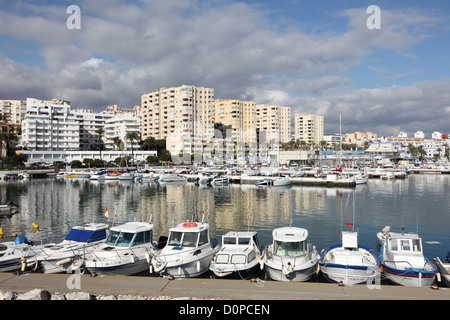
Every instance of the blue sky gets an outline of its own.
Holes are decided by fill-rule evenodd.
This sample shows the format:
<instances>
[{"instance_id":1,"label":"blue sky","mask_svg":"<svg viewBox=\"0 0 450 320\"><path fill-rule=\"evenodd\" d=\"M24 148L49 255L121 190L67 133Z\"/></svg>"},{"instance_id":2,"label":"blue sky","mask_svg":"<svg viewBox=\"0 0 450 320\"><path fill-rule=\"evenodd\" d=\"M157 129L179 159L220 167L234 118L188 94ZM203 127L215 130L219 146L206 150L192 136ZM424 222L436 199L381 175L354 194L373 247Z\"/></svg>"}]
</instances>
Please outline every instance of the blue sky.
<instances>
[{"instance_id":1,"label":"blue sky","mask_svg":"<svg viewBox=\"0 0 450 320\"><path fill-rule=\"evenodd\" d=\"M100 110L113 103L125 107L140 104L141 95L162 87L190 84L214 88L216 98L243 99L292 107L293 112L309 112L324 115L326 133L337 132L339 111L343 113L344 131L370 131L384 135L394 135L401 129L410 133L420 129L429 135L436 130L450 133L450 47L450 2L443 0L424 1L298 0L275 1L187 0L152 0L130 1L109 0L45 1L0 1L0 99L60 98L72 101L72 106ZM69 30L66 26L68 5L78 5L81 10L81 30ZM369 5L378 5L381 11L381 29L367 30L366 21L370 15L365 11Z\"/></svg>"}]
</instances>

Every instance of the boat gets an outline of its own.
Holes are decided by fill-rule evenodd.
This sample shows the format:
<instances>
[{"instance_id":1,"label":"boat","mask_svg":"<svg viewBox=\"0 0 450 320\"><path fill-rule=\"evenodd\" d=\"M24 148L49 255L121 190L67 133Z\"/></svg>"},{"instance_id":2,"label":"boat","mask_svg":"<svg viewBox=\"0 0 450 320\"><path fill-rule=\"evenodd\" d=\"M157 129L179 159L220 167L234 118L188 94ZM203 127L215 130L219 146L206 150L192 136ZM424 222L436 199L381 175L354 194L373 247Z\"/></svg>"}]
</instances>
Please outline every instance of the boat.
<instances>
[{"instance_id":1,"label":"boat","mask_svg":"<svg viewBox=\"0 0 450 320\"><path fill-rule=\"evenodd\" d=\"M214 186L218 186L227 185L229 182L229 178L224 176L217 176L219 177L215 177L211 182L212 185Z\"/></svg>"},{"instance_id":2,"label":"boat","mask_svg":"<svg viewBox=\"0 0 450 320\"><path fill-rule=\"evenodd\" d=\"M100 246L93 250L91 254L84 262L84 266L91 274L112 275L134 275L148 270L148 255L156 249L152 239L154 225L146 222L128 222L121 225L111 227L109 235L105 242Z\"/></svg>"},{"instance_id":3,"label":"boat","mask_svg":"<svg viewBox=\"0 0 450 320\"><path fill-rule=\"evenodd\" d=\"M104 175L104 179L107 181L114 181L119 180L119 174L117 173L109 173Z\"/></svg>"},{"instance_id":4,"label":"boat","mask_svg":"<svg viewBox=\"0 0 450 320\"><path fill-rule=\"evenodd\" d=\"M158 182L179 182L183 183L187 181L187 178L184 176L176 174L162 174L158 176L157 177Z\"/></svg>"},{"instance_id":5,"label":"boat","mask_svg":"<svg viewBox=\"0 0 450 320\"><path fill-rule=\"evenodd\" d=\"M255 185L260 186L272 186L274 181L274 180L269 178L265 178L263 179L257 180L255 183Z\"/></svg>"},{"instance_id":6,"label":"boat","mask_svg":"<svg viewBox=\"0 0 450 320\"><path fill-rule=\"evenodd\" d=\"M108 174L108 171L105 169L100 169L100 170L92 172L89 179L92 180L104 180L106 175Z\"/></svg>"},{"instance_id":7,"label":"boat","mask_svg":"<svg viewBox=\"0 0 450 320\"><path fill-rule=\"evenodd\" d=\"M281 186L288 186L292 184L292 180L290 178L282 176L281 176L278 178L274 179L273 184L274 187Z\"/></svg>"},{"instance_id":8,"label":"boat","mask_svg":"<svg viewBox=\"0 0 450 320\"><path fill-rule=\"evenodd\" d=\"M209 268L213 273L215 278L220 279L249 279L253 277L263 268L262 257L262 253L257 236L257 232L229 232L222 236L222 243L221 248L214 257Z\"/></svg>"},{"instance_id":9,"label":"boat","mask_svg":"<svg viewBox=\"0 0 450 320\"><path fill-rule=\"evenodd\" d=\"M350 230L351 223L349 223L349 231L342 231L342 243L323 249L320 255L319 265L322 273L327 281L335 283L341 283L345 285L351 285L365 283L371 283L376 277L380 275L379 271L380 263L379 257L374 250L362 245L358 244L358 232Z\"/></svg>"},{"instance_id":10,"label":"boat","mask_svg":"<svg viewBox=\"0 0 450 320\"><path fill-rule=\"evenodd\" d=\"M122 181L130 181L134 179L134 174L129 172L125 172L127 173L121 173L123 174L119 175L119 180Z\"/></svg>"},{"instance_id":11,"label":"boat","mask_svg":"<svg viewBox=\"0 0 450 320\"><path fill-rule=\"evenodd\" d=\"M34 264L35 269L40 266L44 273L65 273L75 260L82 259L105 241L107 233L108 224L100 223L92 223L73 227L63 241L59 243L47 246L46 248L42 249L41 253L26 260L28 264Z\"/></svg>"},{"instance_id":12,"label":"boat","mask_svg":"<svg viewBox=\"0 0 450 320\"><path fill-rule=\"evenodd\" d=\"M428 259L423 255L422 239L417 233L405 233L403 229L401 233L391 232L389 227L385 227L382 232L377 233L378 240L381 244L380 253L380 261L384 276L393 283L405 286L416 286L420 287L433 285L437 271L437 267Z\"/></svg>"},{"instance_id":13,"label":"boat","mask_svg":"<svg viewBox=\"0 0 450 320\"><path fill-rule=\"evenodd\" d=\"M150 273L156 273L163 276L184 277L197 277L209 270L210 264L215 254L219 251L220 247L217 243L217 239L211 239L209 235L209 224L202 222L186 222L170 229L166 246L153 255L149 264Z\"/></svg>"},{"instance_id":14,"label":"boat","mask_svg":"<svg viewBox=\"0 0 450 320\"><path fill-rule=\"evenodd\" d=\"M450 253L447 253L447 258L445 263L441 261L442 260L438 257L434 258L434 262L438 269L439 273L437 274L437 278L439 282L442 282L442 277L444 280L444 282L447 287L450 287L450 265L449 258L448 258Z\"/></svg>"},{"instance_id":15,"label":"boat","mask_svg":"<svg viewBox=\"0 0 450 320\"><path fill-rule=\"evenodd\" d=\"M275 228L272 233L273 239L273 243L266 247L264 259L267 274L270 279L278 281L290 281L295 282L308 280L316 273L316 269L318 265L319 255L315 246L308 241L308 232L305 228L290 227Z\"/></svg>"},{"instance_id":16,"label":"boat","mask_svg":"<svg viewBox=\"0 0 450 320\"><path fill-rule=\"evenodd\" d=\"M42 249L46 247L45 245L39 245L29 244L25 243L17 244L13 241L6 241L0 243L0 272L7 272L25 269L26 259L33 257L41 253Z\"/></svg>"}]
</instances>

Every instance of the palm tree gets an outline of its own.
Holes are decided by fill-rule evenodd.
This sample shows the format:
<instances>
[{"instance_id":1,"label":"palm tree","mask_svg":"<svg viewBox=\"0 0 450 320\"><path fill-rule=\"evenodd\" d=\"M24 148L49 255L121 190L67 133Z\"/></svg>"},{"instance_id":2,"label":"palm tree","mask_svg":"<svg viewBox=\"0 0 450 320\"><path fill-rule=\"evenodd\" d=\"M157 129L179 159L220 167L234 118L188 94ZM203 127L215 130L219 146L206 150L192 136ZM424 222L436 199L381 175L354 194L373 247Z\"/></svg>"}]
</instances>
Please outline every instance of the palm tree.
<instances>
[{"instance_id":1,"label":"palm tree","mask_svg":"<svg viewBox=\"0 0 450 320\"><path fill-rule=\"evenodd\" d=\"M102 160L102 158L101 151L103 146L102 139L103 136L105 132L103 128L102 127L98 129L97 128L96 132L98 139L98 140L100 147L99 146L100 154L100 160Z\"/></svg>"},{"instance_id":2,"label":"palm tree","mask_svg":"<svg viewBox=\"0 0 450 320\"><path fill-rule=\"evenodd\" d=\"M121 150L122 139L121 141L120 137L117 136L113 138L113 143L116 148L120 150ZM123 146L122 147L123 149Z\"/></svg>"},{"instance_id":3,"label":"palm tree","mask_svg":"<svg viewBox=\"0 0 450 320\"><path fill-rule=\"evenodd\" d=\"M140 137L138 133L136 132L128 132L125 137L125 139L130 141L131 142L132 160L134 163L134 159L133 142L135 141L139 141L140 139Z\"/></svg>"}]
</instances>

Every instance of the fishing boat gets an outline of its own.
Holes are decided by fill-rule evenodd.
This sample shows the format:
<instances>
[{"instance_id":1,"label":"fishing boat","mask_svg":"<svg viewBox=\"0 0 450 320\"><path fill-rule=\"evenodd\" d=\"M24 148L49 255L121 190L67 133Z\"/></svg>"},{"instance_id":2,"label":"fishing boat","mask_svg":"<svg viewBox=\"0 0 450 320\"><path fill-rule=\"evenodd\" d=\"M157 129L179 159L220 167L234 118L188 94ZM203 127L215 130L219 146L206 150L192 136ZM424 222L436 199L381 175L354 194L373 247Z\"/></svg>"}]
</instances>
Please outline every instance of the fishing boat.
<instances>
[{"instance_id":1,"label":"fishing boat","mask_svg":"<svg viewBox=\"0 0 450 320\"><path fill-rule=\"evenodd\" d=\"M156 247L152 240L154 224L144 222L128 222L121 225L111 227L109 235L105 242L100 246L93 250L91 254L84 262L84 266L91 274L114 275L134 275L148 270L148 265L147 258L150 253L156 249Z\"/></svg>"},{"instance_id":2,"label":"fishing boat","mask_svg":"<svg viewBox=\"0 0 450 320\"><path fill-rule=\"evenodd\" d=\"M447 255L446 262L442 262L440 258L438 257L434 258L434 262L438 269L439 273L437 274L437 278L439 282L441 282L443 277L444 281L444 282L447 287L450 287L450 266L449 257L450 251Z\"/></svg>"},{"instance_id":3,"label":"fishing boat","mask_svg":"<svg viewBox=\"0 0 450 320\"><path fill-rule=\"evenodd\" d=\"M24 243L16 245L14 241L6 241L0 243L0 272L7 272L19 270L24 268L24 263L26 263L26 259L33 257L41 253L42 249L46 247L45 245L36 245Z\"/></svg>"},{"instance_id":4,"label":"fishing boat","mask_svg":"<svg viewBox=\"0 0 450 320\"><path fill-rule=\"evenodd\" d=\"M209 268L213 273L215 278L220 279L249 279L256 275L263 267L262 254L258 239L256 232L229 232L222 236L222 245L220 250L214 257Z\"/></svg>"},{"instance_id":5,"label":"fishing boat","mask_svg":"<svg viewBox=\"0 0 450 320\"><path fill-rule=\"evenodd\" d=\"M383 273L387 279L396 284L407 286L416 286L420 287L432 285L437 273L437 267L423 255L422 239L417 233L405 233L403 229L401 233L391 232L389 228L385 228L377 234L378 241L381 241L380 258Z\"/></svg>"},{"instance_id":6,"label":"fishing boat","mask_svg":"<svg viewBox=\"0 0 450 320\"><path fill-rule=\"evenodd\" d=\"M375 251L358 243L358 233L349 229L354 225L348 222L349 231L342 231L342 243L325 248L320 255L319 265L322 273L327 281L331 282L340 283L347 285L351 285L371 282L375 277L379 276L379 271L380 261Z\"/></svg>"},{"instance_id":7,"label":"fishing boat","mask_svg":"<svg viewBox=\"0 0 450 320\"><path fill-rule=\"evenodd\" d=\"M166 246L150 257L151 261L149 262L150 272L154 272L163 276L168 275L175 277L197 277L209 270L211 261L220 248L216 239L211 239L209 235L209 224L202 222L186 222L170 229Z\"/></svg>"},{"instance_id":8,"label":"fishing boat","mask_svg":"<svg viewBox=\"0 0 450 320\"><path fill-rule=\"evenodd\" d=\"M41 267L44 273L56 273L67 272L69 268L75 260L81 259L86 256L105 241L107 233L108 224L100 223L91 223L85 225L73 227L63 241L54 245L50 245L43 249L39 254L27 259L27 263L34 264L34 268Z\"/></svg>"},{"instance_id":9,"label":"fishing boat","mask_svg":"<svg viewBox=\"0 0 450 320\"><path fill-rule=\"evenodd\" d=\"M279 281L291 281L295 282L308 280L316 273L316 269L318 265L319 255L315 246L308 241L308 231L303 228L290 227L276 228L272 231L273 243L266 247L264 259L267 274L271 279Z\"/></svg>"}]
</instances>

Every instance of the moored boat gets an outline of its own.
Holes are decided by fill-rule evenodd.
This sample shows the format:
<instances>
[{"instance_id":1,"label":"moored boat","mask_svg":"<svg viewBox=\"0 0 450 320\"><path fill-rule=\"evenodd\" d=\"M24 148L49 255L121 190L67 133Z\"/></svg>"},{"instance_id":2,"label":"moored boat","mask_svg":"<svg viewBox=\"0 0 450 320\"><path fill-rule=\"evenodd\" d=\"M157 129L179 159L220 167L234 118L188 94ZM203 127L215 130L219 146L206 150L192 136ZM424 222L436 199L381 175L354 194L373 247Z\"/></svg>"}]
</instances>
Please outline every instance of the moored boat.
<instances>
[{"instance_id":1,"label":"moored boat","mask_svg":"<svg viewBox=\"0 0 450 320\"><path fill-rule=\"evenodd\" d=\"M350 231L342 231L342 243L325 248L321 253L319 263L322 273L327 281L331 282L342 283L346 285L350 285L370 282L379 275L380 261L375 251L358 243L358 232Z\"/></svg>"},{"instance_id":2,"label":"moored boat","mask_svg":"<svg viewBox=\"0 0 450 320\"><path fill-rule=\"evenodd\" d=\"M439 272L438 275L437 279L438 277L439 282L441 282L443 277L444 282L447 287L450 287L450 263L448 260L448 254L446 261L448 262L442 262L440 258L438 257L434 258L434 262L437 267Z\"/></svg>"},{"instance_id":3,"label":"moored boat","mask_svg":"<svg viewBox=\"0 0 450 320\"><path fill-rule=\"evenodd\" d=\"M73 227L63 241L59 243L47 246L41 250L40 254L27 259L27 263L36 265L33 266L36 268L41 266L44 273L58 273L67 272L69 268L75 260L83 258L104 242L106 238L108 225L103 223L91 223L85 225Z\"/></svg>"},{"instance_id":4,"label":"moored boat","mask_svg":"<svg viewBox=\"0 0 450 320\"><path fill-rule=\"evenodd\" d=\"M222 243L221 248L214 257L209 268L213 273L215 278L222 279L248 279L254 276L263 268L262 253L256 232L229 232L222 236Z\"/></svg>"},{"instance_id":5,"label":"moored boat","mask_svg":"<svg viewBox=\"0 0 450 320\"><path fill-rule=\"evenodd\" d=\"M46 245L39 245L29 244L25 243L17 244L13 241L6 241L0 243L0 272L6 272L24 269L24 264L26 264L26 259L33 257L41 253L42 249L46 247Z\"/></svg>"},{"instance_id":6,"label":"moored boat","mask_svg":"<svg viewBox=\"0 0 450 320\"><path fill-rule=\"evenodd\" d=\"M271 279L279 281L307 281L316 273L319 257L316 247L308 241L308 232L305 228L288 227L274 229L272 233L273 237L273 243L266 247L264 260L267 274Z\"/></svg>"},{"instance_id":7,"label":"moored boat","mask_svg":"<svg viewBox=\"0 0 450 320\"><path fill-rule=\"evenodd\" d=\"M381 265L383 269L384 276L393 283L406 286L416 286L420 287L427 286L431 286L434 282L437 271L437 267L428 259L423 255L422 239L418 234L401 232L401 233L392 232L386 227L384 231L377 234L378 240L381 241L380 256Z\"/></svg>"},{"instance_id":8,"label":"moored boat","mask_svg":"<svg viewBox=\"0 0 450 320\"><path fill-rule=\"evenodd\" d=\"M87 270L92 274L113 275L133 275L148 270L148 264L147 260L149 255L156 249L156 245L152 242L153 230L154 225L146 222L127 222L127 223L110 228L110 234L103 244L92 251L91 255L85 260L84 265Z\"/></svg>"},{"instance_id":9,"label":"moored boat","mask_svg":"<svg viewBox=\"0 0 450 320\"><path fill-rule=\"evenodd\" d=\"M151 258L150 265L150 271L163 275L170 275L174 277L196 277L208 271L211 261L220 248L217 244L217 240L209 237L209 224L201 222L186 222L170 229L166 246L162 249L157 251Z\"/></svg>"}]
</instances>

